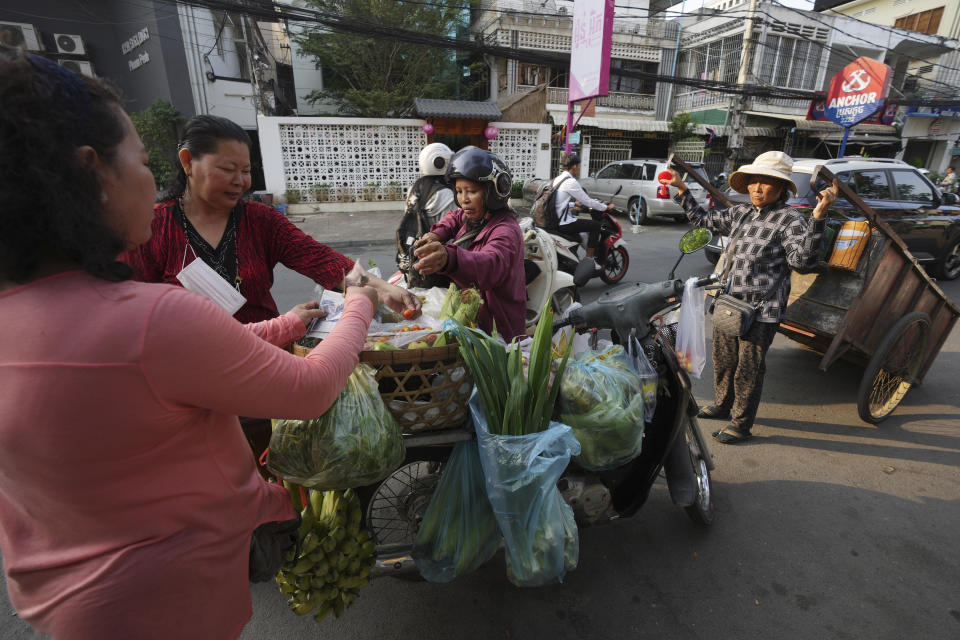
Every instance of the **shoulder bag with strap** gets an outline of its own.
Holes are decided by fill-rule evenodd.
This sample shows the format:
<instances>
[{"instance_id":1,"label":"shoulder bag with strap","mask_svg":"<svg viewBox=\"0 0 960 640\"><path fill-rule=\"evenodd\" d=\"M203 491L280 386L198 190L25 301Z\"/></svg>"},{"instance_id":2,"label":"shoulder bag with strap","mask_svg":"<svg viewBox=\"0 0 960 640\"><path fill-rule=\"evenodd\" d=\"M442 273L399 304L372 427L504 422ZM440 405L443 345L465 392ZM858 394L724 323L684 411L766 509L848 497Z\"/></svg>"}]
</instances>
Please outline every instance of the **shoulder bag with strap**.
<instances>
[{"instance_id":1,"label":"shoulder bag with strap","mask_svg":"<svg viewBox=\"0 0 960 640\"><path fill-rule=\"evenodd\" d=\"M725 292L717 295L714 303L711 308L713 316L713 325L722 332L734 336L741 337L745 336L753 324L756 314L761 310L762 306L778 288L779 281L775 283L773 287L756 305L752 305L747 302L736 297L729 293L730 285L728 278L731 269L735 247L750 215L749 211L741 221L730 243L722 256L724 260L723 271L719 281L725 285Z\"/></svg>"}]
</instances>

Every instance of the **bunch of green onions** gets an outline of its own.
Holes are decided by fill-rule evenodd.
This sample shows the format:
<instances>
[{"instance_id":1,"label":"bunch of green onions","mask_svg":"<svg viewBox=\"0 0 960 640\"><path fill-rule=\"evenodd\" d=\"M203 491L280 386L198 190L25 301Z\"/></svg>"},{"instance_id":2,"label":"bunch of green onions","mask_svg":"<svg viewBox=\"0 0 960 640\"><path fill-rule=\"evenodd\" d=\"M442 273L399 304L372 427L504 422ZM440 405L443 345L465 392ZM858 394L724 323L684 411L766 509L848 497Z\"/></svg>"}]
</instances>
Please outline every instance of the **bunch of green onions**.
<instances>
[{"instance_id":1,"label":"bunch of green onions","mask_svg":"<svg viewBox=\"0 0 960 640\"><path fill-rule=\"evenodd\" d=\"M548 428L553 414L562 376L570 354L569 345L560 361L551 386L553 312L548 303L539 319L530 349L528 375L524 376L521 350L514 340L509 349L494 337L481 332L456 322L460 343L459 351L473 374L490 433L501 435L524 435L542 431Z\"/></svg>"}]
</instances>

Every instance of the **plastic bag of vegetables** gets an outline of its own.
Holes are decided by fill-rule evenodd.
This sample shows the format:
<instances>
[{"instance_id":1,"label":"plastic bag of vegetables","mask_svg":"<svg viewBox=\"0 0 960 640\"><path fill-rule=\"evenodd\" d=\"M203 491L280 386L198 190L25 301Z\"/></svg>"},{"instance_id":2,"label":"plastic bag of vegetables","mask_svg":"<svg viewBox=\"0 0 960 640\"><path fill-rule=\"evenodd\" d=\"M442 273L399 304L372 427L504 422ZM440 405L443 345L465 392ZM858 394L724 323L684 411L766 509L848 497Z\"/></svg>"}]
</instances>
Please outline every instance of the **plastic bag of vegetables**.
<instances>
[{"instance_id":1,"label":"plastic bag of vegetables","mask_svg":"<svg viewBox=\"0 0 960 640\"><path fill-rule=\"evenodd\" d=\"M353 488L378 482L388 476L404 460L405 450L400 428L382 400L371 366L360 364L349 377L346 386L332 406L320 417L310 420L275 420L269 446L268 467L271 472L296 484L324 490Z\"/></svg>"},{"instance_id":2,"label":"plastic bag of vegetables","mask_svg":"<svg viewBox=\"0 0 960 640\"><path fill-rule=\"evenodd\" d=\"M572 509L563 499L557 487L557 482L568 465L571 456L579 453L580 447L570 427L553 421L546 430L516 436L492 434L489 430L476 391L469 403L476 431L480 458L484 472L487 493L505 542L508 579L517 586L539 586L562 581L564 574L576 568L579 556L579 536Z\"/></svg>"},{"instance_id":3,"label":"plastic bag of vegetables","mask_svg":"<svg viewBox=\"0 0 960 640\"><path fill-rule=\"evenodd\" d=\"M641 378L634 370L622 346L613 346L601 351L588 351L577 354L564 371L560 389L560 420L571 427L583 449L575 461L583 467L592 470L610 469L623 465L639 455L643 441L645 408Z\"/></svg>"},{"instance_id":4,"label":"plastic bag of vegetables","mask_svg":"<svg viewBox=\"0 0 960 640\"><path fill-rule=\"evenodd\" d=\"M428 581L444 583L475 570L495 555L502 537L485 489L483 471L478 454L477 442L459 442L452 451L417 533L413 548L413 556L421 575Z\"/></svg>"},{"instance_id":5,"label":"plastic bag of vegetables","mask_svg":"<svg viewBox=\"0 0 960 640\"><path fill-rule=\"evenodd\" d=\"M652 422L656 409L658 381L658 373L648 358L641 344L635 337L631 336L629 344L633 368L641 379L641 389L644 400L644 417L646 422Z\"/></svg>"}]
</instances>

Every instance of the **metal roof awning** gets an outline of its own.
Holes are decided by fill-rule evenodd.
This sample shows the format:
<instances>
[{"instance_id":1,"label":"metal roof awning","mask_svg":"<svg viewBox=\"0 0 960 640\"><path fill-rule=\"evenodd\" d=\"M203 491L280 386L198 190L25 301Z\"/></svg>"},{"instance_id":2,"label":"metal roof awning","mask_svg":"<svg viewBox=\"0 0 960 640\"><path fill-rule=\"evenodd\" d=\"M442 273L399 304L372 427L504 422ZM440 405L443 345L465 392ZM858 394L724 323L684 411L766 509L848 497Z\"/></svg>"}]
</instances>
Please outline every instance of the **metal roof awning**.
<instances>
[{"instance_id":1,"label":"metal roof awning","mask_svg":"<svg viewBox=\"0 0 960 640\"><path fill-rule=\"evenodd\" d=\"M859 134L855 132L848 137L848 143L866 146L894 144L898 143L902 140L895 136L879 134ZM843 138L842 134L828 133L819 133L815 135L824 142L830 144L840 144Z\"/></svg>"},{"instance_id":2,"label":"metal roof awning","mask_svg":"<svg viewBox=\"0 0 960 640\"><path fill-rule=\"evenodd\" d=\"M502 117L502 113L495 103L487 102L414 98L414 110L420 118L434 117L447 118L480 119L491 121L497 121Z\"/></svg>"},{"instance_id":3,"label":"metal roof awning","mask_svg":"<svg viewBox=\"0 0 960 640\"><path fill-rule=\"evenodd\" d=\"M803 131L831 133L842 135L842 127L831 121L808 120L802 116L754 111L744 111L749 115L791 121L796 128ZM889 134L895 134L896 130L892 125L870 124L860 124L853 127L851 133Z\"/></svg>"},{"instance_id":4,"label":"metal roof awning","mask_svg":"<svg viewBox=\"0 0 960 640\"><path fill-rule=\"evenodd\" d=\"M619 118L599 116L584 116L579 119L577 126L586 126L610 130L657 132L669 132L669 122L642 118ZM555 124L561 125L566 123L566 112L551 110L550 114ZM576 115L574 121L576 122Z\"/></svg>"},{"instance_id":5,"label":"metal roof awning","mask_svg":"<svg viewBox=\"0 0 960 640\"><path fill-rule=\"evenodd\" d=\"M781 136L776 127L744 127L743 132L745 137L777 137ZM699 135L708 135L707 127L712 129L717 136L728 136L733 132L733 127L722 125L711 125L697 124L695 128L695 133Z\"/></svg>"}]
</instances>

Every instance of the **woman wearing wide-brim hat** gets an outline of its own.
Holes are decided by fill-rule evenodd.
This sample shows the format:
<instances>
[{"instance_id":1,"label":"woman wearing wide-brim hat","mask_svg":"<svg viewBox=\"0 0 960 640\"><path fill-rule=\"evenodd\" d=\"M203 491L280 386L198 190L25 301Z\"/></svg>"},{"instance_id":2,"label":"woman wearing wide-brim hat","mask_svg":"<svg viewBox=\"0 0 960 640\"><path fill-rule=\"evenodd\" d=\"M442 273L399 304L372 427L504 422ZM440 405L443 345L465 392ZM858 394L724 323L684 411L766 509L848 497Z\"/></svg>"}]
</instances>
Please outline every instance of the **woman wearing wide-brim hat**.
<instances>
[{"instance_id":1,"label":"woman wearing wide-brim hat","mask_svg":"<svg viewBox=\"0 0 960 640\"><path fill-rule=\"evenodd\" d=\"M743 166L729 176L729 184L736 191L750 196L751 204L738 204L726 209L708 211L699 206L678 174L671 170L674 178L668 184L679 190L674 198L683 208L689 220L725 236L740 235L724 257L727 271L724 281L728 293L760 308L749 330L742 338L713 329L713 352L715 403L701 410L699 417L730 420L728 426L713 433L714 438L725 445L749 440L759 406L765 370L765 357L786 308L790 287L790 270L808 270L815 266L822 251L827 212L837 197L837 185L821 191L810 221L785 202L798 191L791 175L793 160L783 152L771 151L759 155L752 164Z\"/></svg>"}]
</instances>

